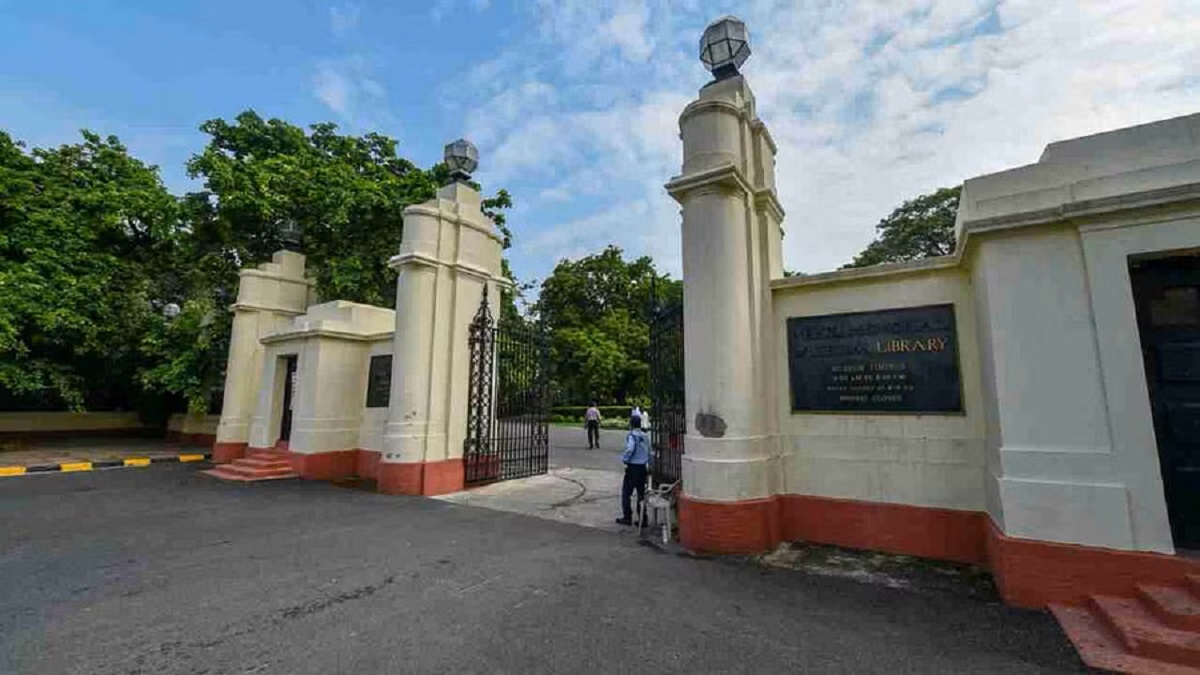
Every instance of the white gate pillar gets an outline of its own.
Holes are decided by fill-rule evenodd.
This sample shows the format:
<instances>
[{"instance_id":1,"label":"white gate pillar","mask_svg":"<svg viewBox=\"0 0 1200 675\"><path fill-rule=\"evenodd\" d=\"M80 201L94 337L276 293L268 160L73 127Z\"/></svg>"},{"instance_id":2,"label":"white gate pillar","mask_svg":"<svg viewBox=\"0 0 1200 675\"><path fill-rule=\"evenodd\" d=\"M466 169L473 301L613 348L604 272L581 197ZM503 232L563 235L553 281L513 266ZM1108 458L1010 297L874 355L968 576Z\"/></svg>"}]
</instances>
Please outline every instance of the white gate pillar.
<instances>
[{"instance_id":1,"label":"white gate pillar","mask_svg":"<svg viewBox=\"0 0 1200 675\"><path fill-rule=\"evenodd\" d=\"M262 338L276 332L286 326L294 316L302 315L315 298L312 288L314 284L305 277L305 257L297 252L282 250L274 254L271 262L240 271L237 301L229 309L234 313L226 371L222 411L213 450L214 462L229 462L244 456L250 437L251 426L258 400L258 389L264 368Z\"/></svg>"},{"instance_id":2,"label":"white gate pillar","mask_svg":"<svg viewBox=\"0 0 1200 675\"><path fill-rule=\"evenodd\" d=\"M665 186L682 207L682 238L686 404L688 425L682 471L684 490L680 508L680 538L685 548L711 552L755 552L771 548L779 542L778 514L775 501L778 457L774 373L769 372L772 348L770 278L782 275L780 254L782 212L774 189L774 141L756 114L753 92L736 69L749 53L744 24L730 17L711 24L702 43L702 54L744 54L739 58L705 60L719 78L705 86L679 117L684 153L682 172ZM703 51L724 40L730 51Z\"/></svg>"},{"instance_id":3,"label":"white gate pillar","mask_svg":"<svg viewBox=\"0 0 1200 675\"><path fill-rule=\"evenodd\" d=\"M463 489L464 474L462 459L468 404L469 357L468 330L487 284L490 305L498 308L500 289L508 284L501 269L502 239L491 220L482 213L480 194L460 179L440 189L436 199L404 209L404 232L399 253L388 262L398 271L392 381L384 445L376 477L379 491L394 494L442 494ZM464 158L455 156L451 150L461 148L460 142L447 146L447 163L453 167ZM458 174L464 180L474 168L474 158Z\"/></svg>"}]
</instances>

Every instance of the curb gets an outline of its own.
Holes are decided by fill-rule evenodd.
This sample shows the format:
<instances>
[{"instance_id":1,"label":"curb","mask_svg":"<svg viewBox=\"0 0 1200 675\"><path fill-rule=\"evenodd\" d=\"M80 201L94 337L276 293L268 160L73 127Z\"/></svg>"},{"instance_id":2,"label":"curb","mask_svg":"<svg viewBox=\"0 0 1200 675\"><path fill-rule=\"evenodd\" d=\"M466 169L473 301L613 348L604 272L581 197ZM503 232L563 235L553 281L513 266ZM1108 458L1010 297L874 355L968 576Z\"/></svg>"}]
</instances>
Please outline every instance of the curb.
<instances>
[{"instance_id":1,"label":"curb","mask_svg":"<svg viewBox=\"0 0 1200 675\"><path fill-rule=\"evenodd\" d=\"M90 471L100 469L135 467L144 467L154 464L177 463L188 463L204 461L211 459L211 453L196 453L162 457L133 457L111 460L70 462L54 464L46 464L27 466L0 466L0 477L12 477L38 473L48 473L55 472L64 473Z\"/></svg>"}]
</instances>

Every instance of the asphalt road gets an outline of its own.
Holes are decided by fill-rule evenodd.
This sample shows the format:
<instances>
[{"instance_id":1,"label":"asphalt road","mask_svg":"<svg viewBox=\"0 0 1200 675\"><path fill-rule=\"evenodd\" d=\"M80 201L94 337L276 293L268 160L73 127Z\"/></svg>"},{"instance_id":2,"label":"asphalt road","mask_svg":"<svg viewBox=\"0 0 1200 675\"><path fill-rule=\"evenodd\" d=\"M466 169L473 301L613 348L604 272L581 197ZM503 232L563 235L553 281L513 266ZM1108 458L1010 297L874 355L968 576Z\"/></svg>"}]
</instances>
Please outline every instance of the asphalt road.
<instances>
[{"instance_id":1,"label":"asphalt road","mask_svg":"<svg viewBox=\"0 0 1200 675\"><path fill-rule=\"evenodd\" d=\"M587 446L586 430L581 427L553 425L550 429L550 464L552 468L563 467L585 468L621 472L624 468L620 458L624 448L627 431L619 430L600 430L600 448L589 450Z\"/></svg>"},{"instance_id":2,"label":"asphalt road","mask_svg":"<svg viewBox=\"0 0 1200 675\"><path fill-rule=\"evenodd\" d=\"M227 484L198 474L199 466L183 465L0 479L0 673L505 673L677 672L962 673L1078 672L1082 667L1050 617L945 593L906 591L723 560L701 560L661 553L622 535L427 499L390 497L317 483Z\"/></svg>"}]
</instances>

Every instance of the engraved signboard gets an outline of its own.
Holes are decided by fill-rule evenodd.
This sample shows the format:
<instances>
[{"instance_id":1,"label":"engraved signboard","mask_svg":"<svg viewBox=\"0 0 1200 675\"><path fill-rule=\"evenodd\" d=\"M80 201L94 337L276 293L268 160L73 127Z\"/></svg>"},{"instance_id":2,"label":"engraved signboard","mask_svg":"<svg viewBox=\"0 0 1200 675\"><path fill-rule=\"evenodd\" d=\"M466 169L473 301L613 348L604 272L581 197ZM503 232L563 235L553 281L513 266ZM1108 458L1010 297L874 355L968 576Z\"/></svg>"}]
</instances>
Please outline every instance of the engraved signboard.
<instances>
[{"instance_id":1,"label":"engraved signboard","mask_svg":"<svg viewBox=\"0 0 1200 675\"><path fill-rule=\"evenodd\" d=\"M390 390L392 370L392 355L378 355L371 356L368 377L366 408L383 408L388 407L390 398Z\"/></svg>"},{"instance_id":2,"label":"engraved signboard","mask_svg":"<svg viewBox=\"0 0 1200 675\"><path fill-rule=\"evenodd\" d=\"M946 304L878 311L789 318L787 323L788 359L793 411L826 412L849 412L954 413L963 411L954 306Z\"/></svg>"}]
</instances>

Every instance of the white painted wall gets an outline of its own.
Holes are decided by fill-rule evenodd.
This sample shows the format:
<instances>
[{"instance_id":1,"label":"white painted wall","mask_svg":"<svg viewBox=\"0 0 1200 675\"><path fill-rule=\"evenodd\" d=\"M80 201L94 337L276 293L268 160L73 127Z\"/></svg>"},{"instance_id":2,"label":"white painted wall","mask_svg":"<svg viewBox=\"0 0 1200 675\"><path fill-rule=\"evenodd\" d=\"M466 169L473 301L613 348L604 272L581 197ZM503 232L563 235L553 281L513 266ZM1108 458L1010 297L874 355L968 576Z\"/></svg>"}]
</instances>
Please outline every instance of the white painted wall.
<instances>
[{"instance_id":1,"label":"white painted wall","mask_svg":"<svg viewBox=\"0 0 1200 675\"><path fill-rule=\"evenodd\" d=\"M1200 114L1050 144L1038 163L966 181L957 219L962 260L971 269L979 321L989 454L993 516L1009 536L1112 548L1172 552L1128 268L1131 256L1176 254L1200 248Z\"/></svg>"},{"instance_id":2,"label":"white painted wall","mask_svg":"<svg viewBox=\"0 0 1200 675\"><path fill-rule=\"evenodd\" d=\"M363 382L363 399L364 407L362 411L357 447L362 449L382 452L384 447L384 435L386 428L389 407L369 408L365 407L367 382ZM387 337L372 343L368 356L368 368L370 358L379 355L392 355L393 341L393 336L389 333ZM392 379L403 376L395 370L393 359L393 366Z\"/></svg>"},{"instance_id":3,"label":"white painted wall","mask_svg":"<svg viewBox=\"0 0 1200 675\"><path fill-rule=\"evenodd\" d=\"M270 447L278 440L283 392L283 355L294 354L298 356L297 382L293 397L293 420L289 450L303 454L359 448L364 423L366 390L370 355L390 342L395 324L394 310L343 301L334 301L310 307L306 314L295 318L286 329L264 339L264 363L251 435L251 446Z\"/></svg>"},{"instance_id":4,"label":"white painted wall","mask_svg":"<svg viewBox=\"0 0 1200 675\"><path fill-rule=\"evenodd\" d=\"M972 293L967 275L952 259L933 269L894 268L889 274L851 270L814 277L774 281L774 327L780 443L781 493L969 510L984 510L985 462L982 394ZM955 306L965 414L841 414L792 412L788 378L786 322L787 318L951 303Z\"/></svg>"},{"instance_id":5,"label":"white painted wall","mask_svg":"<svg viewBox=\"0 0 1200 675\"><path fill-rule=\"evenodd\" d=\"M985 263L976 270L974 282L987 293L989 313L981 319L981 331L989 334L988 368L996 406L996 423L988 440L999 456L999 470L990 475L1002 500L1005 532L1012 536L1122 548L1133 547L1126 486L1115 461L1084 259L1078 232L1072 227L1045 227L985 238L978 246L977 254ZM1124 329L1137 333L1132 324Z\"/></svg>"},{"instance_id":6,"label":"white painted wall","mask_svg":"<svg viewBox=\"0 0 1200 675\"><path fill-rule=\"evenodd\" d=\"M1114 463L1128 494L1133 547L1137 549L1166 551L1173 550L1163 495L1162 481L1139 336L1131 327L1136 318L1128 271L1129 259L1149 255L1195 253L1200 244L1200 211L1157 214L1118 226L1095 224L1081 227L1081 238L1093 308L1109 429L1116 452Z\"/></svg>"}]
</instances>

